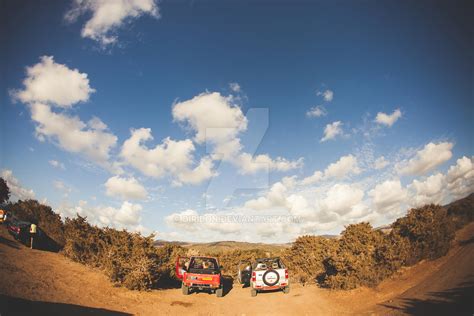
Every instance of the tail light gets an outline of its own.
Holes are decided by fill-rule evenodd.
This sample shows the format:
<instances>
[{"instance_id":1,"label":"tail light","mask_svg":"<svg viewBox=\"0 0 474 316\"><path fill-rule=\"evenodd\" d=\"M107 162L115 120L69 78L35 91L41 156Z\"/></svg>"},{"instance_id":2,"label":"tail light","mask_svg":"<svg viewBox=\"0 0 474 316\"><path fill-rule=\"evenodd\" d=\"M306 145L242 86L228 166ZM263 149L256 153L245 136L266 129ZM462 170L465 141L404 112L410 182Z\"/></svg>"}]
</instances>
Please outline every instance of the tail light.
<instances>
[{"instance_id":1,"label":"tail light","mask_svg":"<svg viewBox=\"0 0 474 316\"><path fill-rule=\"evenodd\" d=\"M288 279L288 271L289 270L285 269L285 279Z\"/></svg>"},{"instance_id":2,"label":"tail light","mask_svg":"<svg viewBox=\"0 0 474 316\"><path fill-rule=\"evenodd\" d=\"M255 282L256 280L256 272L252 272L252 282Z\"/></svg>"}]
</instances>

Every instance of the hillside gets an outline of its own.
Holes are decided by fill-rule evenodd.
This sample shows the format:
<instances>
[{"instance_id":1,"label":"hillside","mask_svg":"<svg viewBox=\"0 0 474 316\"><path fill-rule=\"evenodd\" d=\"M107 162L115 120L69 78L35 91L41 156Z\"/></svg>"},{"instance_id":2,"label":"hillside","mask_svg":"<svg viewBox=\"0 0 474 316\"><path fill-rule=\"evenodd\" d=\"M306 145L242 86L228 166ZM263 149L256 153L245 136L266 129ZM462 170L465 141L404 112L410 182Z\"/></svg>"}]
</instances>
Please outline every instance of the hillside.
<instances>
[{"instance_id":1,"label":"hillside","mask_svg":"<svg viewBox=\"0 0 474 316\"><path fill-rule=\"evenodd\" d=\"M474 311L471 300L474 294L474 273L472 263L474 259L474 222L457 232L456 240L448 255L434 261L422 262L383 282L374 289L362 288L349 291L329 291L313 286L294 285L290 294L274 293L261 294L254 298L250 297L248 289L242 289L236 283L221 300L213 295L201 293L188 296L182 296L180 289L156 290L141 292L114 287L101 272L71 261L60 254L29 249L19 244L9 236L3 226L0 227L0 300L0 312L1 316L23 314L72 315L90 314L95 315L114 315L199 314L203 315L228 313L236 315L249 314L263 315L268 314L282 315L287 314L365 314L369 315L406 314L445 314L446 311L469 315Z\"/></svg>"}]
</instances>

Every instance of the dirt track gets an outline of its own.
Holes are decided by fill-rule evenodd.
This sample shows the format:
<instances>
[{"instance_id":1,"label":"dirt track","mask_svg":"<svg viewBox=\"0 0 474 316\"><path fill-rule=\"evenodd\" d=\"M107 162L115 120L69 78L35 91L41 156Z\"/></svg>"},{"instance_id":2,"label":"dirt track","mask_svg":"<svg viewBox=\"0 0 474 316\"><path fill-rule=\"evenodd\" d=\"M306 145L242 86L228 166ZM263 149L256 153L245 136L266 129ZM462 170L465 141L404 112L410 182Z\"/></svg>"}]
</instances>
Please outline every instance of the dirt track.
<instances>
[{"instance_id":1,"label":"dirt track","mask_svg":"<svg viewBox=\"0 0 474 316\"><path fill-rule=\"evenodd\" d=\"M61 255L29 249L14 241L6 232L4 227L0 227L0 315L36 314L61 315L75 315L79 314L106 315L136 314L141 315L173 314L210 315L220 314L237 315L329 315L352 314L380 315L395 314L441 314L472 315L474 311L474 263L474 222L457 233L456 244L447 256L432 262L423 262L382 283L375 289L362 288L351 291L329 291L313 286L305 286L293 285L290 294L286 295L280 292L260 294L255 298L250 297L249 289L242 289L237 283L224 298L218 298L214 295L202 293L183 296L180 289L158 290L147 292L137 292L115 287L100 272L70 261Z\"/></svg>"}]
</instances>

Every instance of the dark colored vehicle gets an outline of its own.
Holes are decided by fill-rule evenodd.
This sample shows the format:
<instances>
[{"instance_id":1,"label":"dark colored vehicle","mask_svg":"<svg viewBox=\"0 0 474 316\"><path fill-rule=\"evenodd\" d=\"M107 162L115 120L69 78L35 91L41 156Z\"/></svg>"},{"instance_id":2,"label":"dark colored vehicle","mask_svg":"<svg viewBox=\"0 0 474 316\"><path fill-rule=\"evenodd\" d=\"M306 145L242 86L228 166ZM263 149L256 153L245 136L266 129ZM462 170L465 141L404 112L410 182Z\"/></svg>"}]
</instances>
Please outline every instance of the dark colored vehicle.
<instances>
[{"instance_id":1,"label":"dark colored vehicle","mask_svg":"<svg viewBox=\"0 0 474 316\"><path fill-rule=\"evenodd\" d=\"M189 294L194 290L215 292L217 297L223 297L223 286L222 282L221 269L216 258L210 257L178 257L176 263L176 276L182 280L182 292L185 296Z\"/></svg>"},{"instance_id":2,"label":"dark colored vehicle","mask_svg":"<svg viewBox=\"0 0 474 316\"><path fill-rule=\"evenodd\" d=\"M29 231L31 223L25 221L21 221L16 219L12 219L12 220L8 222L7 227L8 232L17 240L21 241L21 242L25 243L29 241Z\"/></svg>"}]
</instances>

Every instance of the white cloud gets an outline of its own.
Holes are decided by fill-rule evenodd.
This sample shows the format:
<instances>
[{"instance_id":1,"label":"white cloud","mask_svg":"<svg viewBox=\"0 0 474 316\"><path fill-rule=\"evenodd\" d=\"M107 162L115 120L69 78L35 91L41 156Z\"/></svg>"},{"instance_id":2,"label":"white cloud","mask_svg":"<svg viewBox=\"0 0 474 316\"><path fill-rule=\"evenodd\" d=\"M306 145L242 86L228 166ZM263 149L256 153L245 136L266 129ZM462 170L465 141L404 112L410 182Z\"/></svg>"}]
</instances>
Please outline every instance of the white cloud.
<instances>
[{"instance_id":1,"label":"white cloud","mask_svg":"<svg viewBox=\"0 0 474 316\"><path fill-rule=\"evenodd\" d=\"M198 144L202 144L206 142L212 146L212 159L216 160L219 159L230 162L239 167L241 173L254 173L261 170L287 171L293 169L301 167L303 159L291 161L281 157L274 159L265 153L253 157L250 153L242 152L242 147L239 136L240 133L246 131L248 122L238 105L234 103L233 96L226 97L216 92L206 92L194 97L192 99L174 104L172 112L175 121L184 123L187 128L194 132L194 139Z\"/></svg>"},{"instance_id":2,"label":"white cloud","mask_svg":"<svg viewBox=\"0 0 474 316\"><path fill-rule=\"evenodd\" d=\"M42 56L39 63L27 68L27 77L23 80L24 90L14 91L13 96L24 103L44 103L64 108L69 108L75 103L88 101L91 93L96 91L90 87L89 83L88 74L79 72L77 69L71 69L63 64L59 64L54 61L53 56Z\"/></svg>"},{"instance_id":3,"label":"white cloud","mask_svg":"<svg viewBox=\"0 0 474 316\"><path fill-rule=\"evenodd\" d=\"M458 199L466 196L469 194L474 192L474 157L469 158L465 156L457 160L456 164L450 167L447 173L446 178L447 184L449 191L454 198Z\"/></svg>"},{"instance_id":4,"label":"white cloud","mask_svg":"<svg viewBox=\"0 0 474 316\"><path fill-rule=\"evenodd\" d=\"M380 157L376 159L374 163L374 167L376 170L380 170L385 168L386 167L390 164L385 158L384 156L380 156Z\"/></svg>"},{"instance_id":5,"label":"white cloud","mask_svg":"<svg viewBox=\"0 0 474 316\"><path fill-rule=\"evenodd\" d=\"M426 204L441 204L445 196L444 190L446 182L445 181L445 176L440 173L431 176L422 181L415 179L412 183L408 188L413 191L412 201L411 203L416 207L422 206Z\"/></svg>"},{"instance_id":6,"label":"white cloud","mask_svg":"<svg viewBox=\"0 0 474 316\"><path fill-rule=\"evenodd\" d=\"M66 114L53 112L49 106L44 104L36 103L31 105L31 117L33 121L37 123L36 130L36 136L41 140L47 138L51 140L61 148L69 152L82 154L89 159L103 166L107 165L111 148L115 146L117 141L117 137L103 129L95 129L83 122L76 116L70 116Z\"/></svg>"},{"instance_id":7,"label":"white cloud","mask_svg":"<svg viewBox=\"0 0 474 316\"><path fill-rule=\"evenodd\" d=\"M324 179L324 173L318 170L311 175L311 176L304 178L301 182L302 185L308 185L313 184L320 181Z\"/></svg>"},{"instance_id":8,"label":"white cloud","mask_svg":"<svg viewBox=\"0 0 474 316\"><path fill-rule=\"evenodd\" d=\"M284 184L280 182L276 182L265 195L256 199L250 200L246 202L244 206L248 208L256 210L260 210L269 209L275 207L286 207L286 195L288 188Z\"/></svg>"},{"instance_id":9,"label":"white cloud","mask_svg":"<svg viewBox=\"0 0 474 316\"><path fill-rule=\"evenodd\" d=\"M197 143L202 144L207 141L216 145L220 145L236 138L237 134L247 129L247 120L238 106L232 102L232 97L225 97L215 91L211 93L203 93L189 100L174 104L172 111L174 121L186 123L189 128L195 132L194 138Z\"/></svg>"},{"instance_id":10,"label":"white cloud","mask_svg":"<svg viewBox=\"0 0 474 316\"><path fill-rule=\"evenodd\" d=\"M331 90L328 89L324 91L323 92L319 91L317 93L318 96L322 96L325 101L328 102L332 101L334 96L334 92Z\"/></svg>"},{"instance_id":11,"label":"white cloud","mask_svg":"<svg viewBox=\"0 0 474 316\"><path fill-rule=\"evenodd\" d=\"M400 118L402 117L402 111L401 113L400 109L397 109L391 114L387 114L382 112L378 112L375 121L379 124L381 124L390 127Z\"/></svg>"},{"instance_id":12,"label":"white cloud","mask_svg":"<svg viewBox=\"0 0 474 316\"><path fill-rule=\"evenodd\" d=\"M194 210L189 209L184 211L171 214L165 217L165 222L170 226L185 231L198 232L209 231L226 235L240 232L242 228L240 223L222 220L221 219L226 217L218 217L218 215L227 215L225 214L216 214L210 213L200 214Z\"/></svg>"},{"instance_id":13,"label":"white cloud","mask_svg":"<svg viewBox=\"0 0 474 316\"><path fill-rule=\"evenodd\" d=\"M360 170L357 164L357 159L352 155L342 156L337 162L331 164L326 168L325 173L325 178L341 178L349 174L359 174Z\"/></svg>"},{"instance_id":14,"label":"white cloud","mask_svg":"<svg viewBox=\"0 0 474 316\"><path fill-rule=\"evenodd\" d=\"M443 163L449 160L452 156L451 150L453 147L453 143L448 142L434 143L430 143L421 150L416 153L416 156L411 159L407 162L403 162L397 167L400 173L406 175L420 175L425 174L430 171L434 169Z\"/></svg>"},{"instance_id":15,"label":"white cloud","mask_svg":"<svg viewBox=\"0 0 474 316\"><path fill-rule=\"evenodd\" d=\"M319 171L315 171L313 175L303 179L301 182L302 185L307 185L315 183L321 180L325 180L333 178L339 179L343 178L348 175L353 174L359 174L361 171L358 165L357 158L352 155L347 155L341 157L338 161L329 165L323 172Z\"/></svg>"},{"instance_id":16,"label":"white cloud","mask_svg":"<svg viewBox=\"0 0 474 316\"><path fill-rule=\"evenodd\" d=\"M151 177L160 178L168 174L174 178L175 184L186 183L196 184L208 179L214 175L212 161L206 157L202 158L198 165L193 170L193 155L195 148L191 140L188 139L180 141L176 141L169 138L165 138L162 143L151 149L143 145L143 142L153 140L150 128L140 128L142 129L132 130L130 138L125 141L122 147L120 155L126 163L141 171L143 174Z\"/></svg>"},{"instance_id":17,"label":"white cloud","mask_svg":"<svg viewBox=\"0 0 474 316\"><path fill-rule=\"evenodd\" d=\"M89 97L95 90L90 87L87 74L81 73L76 69L70 69L66 65L54 63L53 57L42 56L39 64L27 68L27 77L23 82L26 89L18 91L14 91L13 96L23 102L29 104L31 112L31 118L37 124L35 130L37 138L41 141L48 139L52 141L61 148L67 151L80 154L100 165L110 167L108 163L110 149L115 146L117 140L116 136L106 131L107 127L101 120L95 117L86 124L76 116L71 116L65 111L56 112L52 107L58 107L62 109L68 109L75 103L88 101ZM61 164L50 162L54 166L61 168Z\"/></svg>"},{"instance_id":18,"label":"white cloud","mask_svg":"<svg viewBox=\"0 0 474 316\"><path fill-rule=\"evenodd\" d=\"M49 164L54 167L62 170L65 170L65 165L63 163L56 160L49 160Z\"/></svg>"},{"instance_id":19,"label":"white cloud","mask_svg":"<svg viewBox=\"0 0 474 316\"><path fill-rule=\"evenodd\" d=\"M66 13L65 17L66 21L74 22L82 15L87 15L91 14L90 18L82 28L81 35L84 38L89 38L99 42L104 46L117 42L116 30L118 29L128 21L138 18L143 15L150 15L156 18L160 18L158 6L154 0L74 0L73 7Z\"/></svg>"},{"instance_id":20,"label":"white cloud","mask_svg":"<svg viewBox=\"0 0 474 316\"><path fill-rule=\"evenodd\" d=\"M402 203L406 201L407 195L406 189L402 187L400 180L396 179L397 180L388 180L376 185L374 189L369 192L369 194L373 199L373 203L376 209L380 213L393 213L399 211Z\"/></svg>"},{"instance_id":21,"label":"white cloud","mask_svg":"<svg viewBox=\"0 0 474 316\"><path fill-rule=\"evenodd\" d=\"M118 229L125 229L133 231L139 231L143 232L144 228L140 225L141 219L141 212L143 208L140 204L136 204L124 201L119 208L108 206L89 206L86 201L79 201L78 205L72 207L64 206L59 208L59 212L63 218L68 217L72 218L79 214L80 216L87 217L89 223L103 227L112 227Z\"/></svg>"},{"instance_id":22,"label":"white cloud","mask_svg":"<svg viewBox=\"0 0 474 316\"><path fill-rule=\"evenodd\" d=\"M356 187L346 184L336 184L328 190L325 199L321 201L321 210L328 212L333 212L339 215L344 215L352 211L354 207L355 207L361 203L364 196L364 192L360 189Z\"/></svg>"},{"instance_id":23,"label":"white cloud","mask_svg":"<svg viewBox=\"0 0 474 316\"><path fill-rule=\"evenodd\" d=\"M320 117L325 116L327 115L327 111L325 107L320 105L319 106L313 107L311 109L306 112L306 116L310 118L315 117Z\"/></svg>"},{"instance_id":24,"label":"white cloud","mask_svg":"<svg viewBox=\"0 0 474 316\"><path fill-rule=\"evenodd\" d=\"M1 176L6 182L8 187L9 187L11 195L11 198L21 200L33 199L35 198L35 194L33 190L24 188L20 183L18 179L13 176L13 172L12 171L7 169L3 169L1 172Z\"/></svg>"},{"instance_id":25,"label":"white cloud","mask_svg":"<svg viewBox=\"0 0 474 316\"><path fill-rule=\"evenodd\" d=\"M240 154L235 162L240 168L240 171L244 174L254 173L261 170L290 171L288 170L296 169L301 167L303 163L303 158L299 158L298 160L291 161L281 157L274 159L265 154L261 154L254 157L247 153Z\"/></svg>"},{"instance_id":26,"label":"white cloud","mask_svg":"<svg viewBox=\"0 0 474 316\"><path fill-rule=\"evenodd\" d=\"M342 127L343 123L340 121L336 121L332 123L326 125L324 132L324 136L320 141L320 142L324 142L328 140L334 139L335 137L339 135L343 135L343 132Z\"/></svg>"},{"instance_id":27,"label":"white cloud","mask_svg":"<svg viewBox=\"0 0 474 316\"><path fill-rule=\"evenodd\" d=\"M229 83L229 86L232 91L237 93L241 91L241 86L236 82L233 82Z\"/></svg>"},{"instance_id":28,"label":"white cloud","mask_svg":"<svg viewBox=\"0 0 474 316\"><path fill-rule=\"evenodd\" d=\"M133 177L128 178L119 176L113 176L107 180L105 184L106 190L106 194L109 196L117 197L121 198L125 200L132 199L145 199L148 194L147 190Z\"/></svg>"}]
</instances>

